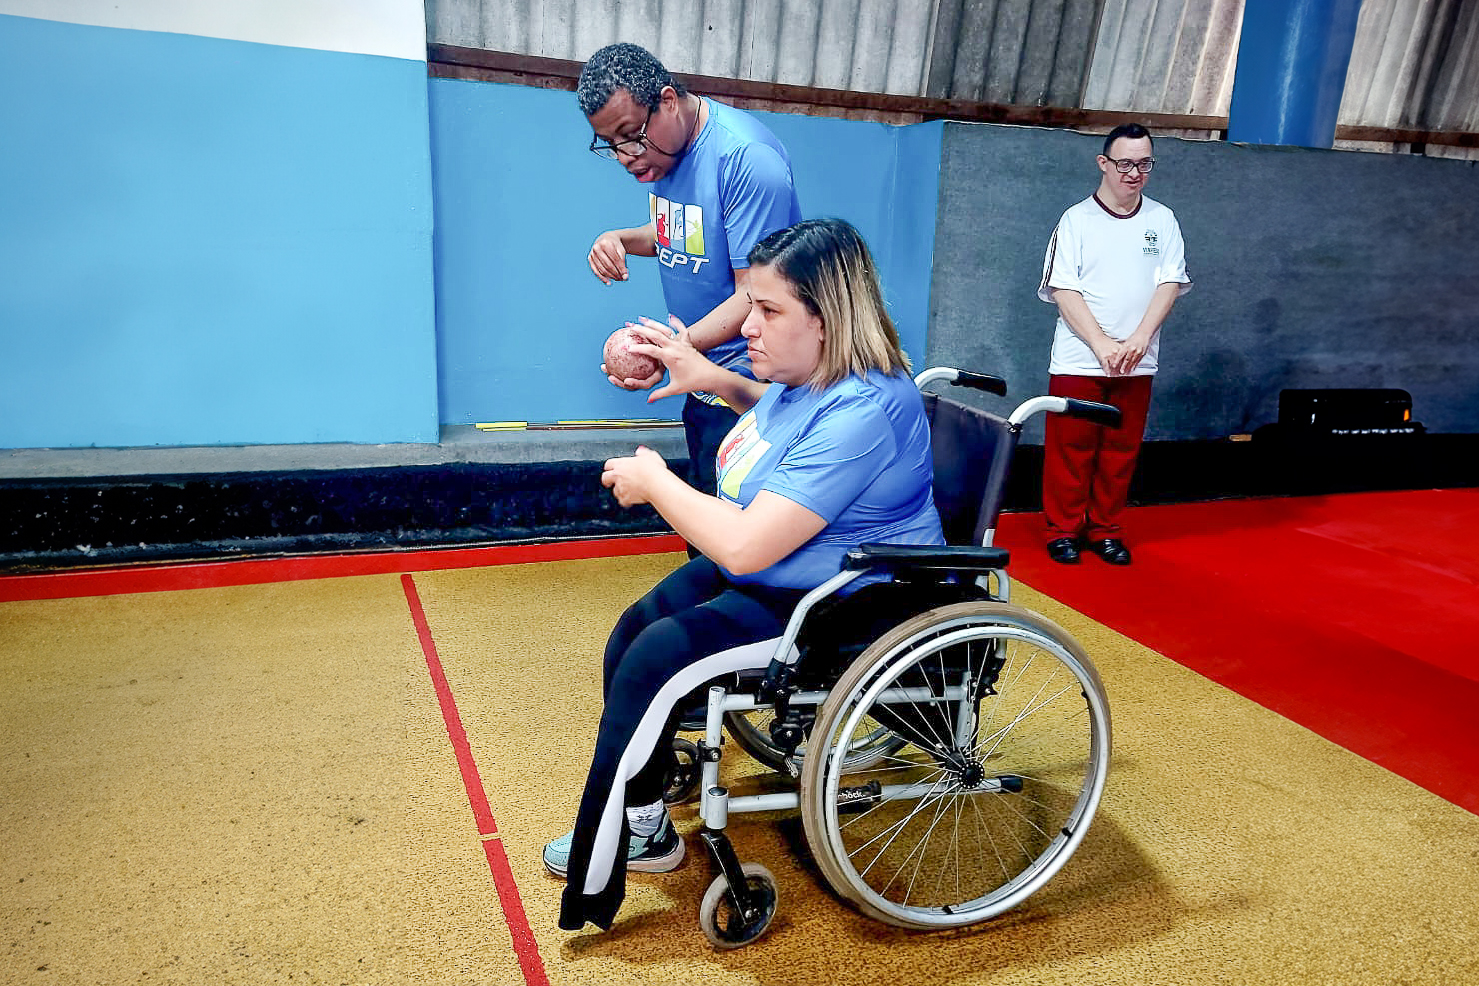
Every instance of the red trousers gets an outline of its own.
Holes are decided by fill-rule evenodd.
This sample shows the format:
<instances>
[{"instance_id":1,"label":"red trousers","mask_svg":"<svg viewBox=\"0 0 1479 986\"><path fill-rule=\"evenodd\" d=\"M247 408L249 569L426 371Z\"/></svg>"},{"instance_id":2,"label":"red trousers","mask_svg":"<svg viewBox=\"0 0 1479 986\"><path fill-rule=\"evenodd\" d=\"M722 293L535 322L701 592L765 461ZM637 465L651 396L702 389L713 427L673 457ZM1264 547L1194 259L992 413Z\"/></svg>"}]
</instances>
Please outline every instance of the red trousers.
<instances>
[{"instance_id":1,"label":"red trousers","mask_svg":"<svg viewBox=\"0 0 1479 986\"><path fill-rule=\"evenodd\" d=\"M1095 540L1121 537L1120 518L1125 507L1145 427L1152 387L1153 376L1106 377L1051 375L1049 390L1050 395L1107 403L1122 410L1122 424L1114 429L1061 414L1047 414L1044 452L1043 499L1047 541L1067 537Z\"/></svg>"}]
</instances>

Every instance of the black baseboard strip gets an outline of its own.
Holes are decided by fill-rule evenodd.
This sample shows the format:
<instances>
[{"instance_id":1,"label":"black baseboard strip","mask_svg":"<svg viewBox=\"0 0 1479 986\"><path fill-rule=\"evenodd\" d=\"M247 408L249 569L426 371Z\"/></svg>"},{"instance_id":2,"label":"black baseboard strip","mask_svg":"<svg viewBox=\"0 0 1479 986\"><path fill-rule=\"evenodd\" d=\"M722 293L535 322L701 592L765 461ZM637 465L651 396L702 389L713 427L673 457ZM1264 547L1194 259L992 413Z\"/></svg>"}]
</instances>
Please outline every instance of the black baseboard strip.
<instances>
[{"instance_id":1,"label":"black baseboard strip","mask_svg":"<svg viewBox=\"0 0 1479 986\"><path fill-rule=\"evenodd\" d=\"M669 528L651 508L622 509L600 485L599 462L568 461L529 463L461 463L349 469L99 478L0 480L0 572L26 572L142 562L206 560L572 539L669 532ZM1143 505L1227 498L1479 486L1479 435L1409 435L1322 439L1275 438L1145 443L1132 490L1132 503ZM1009 512L1041 508L1041 446L1019 447L1003 505Z\"/></svg>"}]
</instances>

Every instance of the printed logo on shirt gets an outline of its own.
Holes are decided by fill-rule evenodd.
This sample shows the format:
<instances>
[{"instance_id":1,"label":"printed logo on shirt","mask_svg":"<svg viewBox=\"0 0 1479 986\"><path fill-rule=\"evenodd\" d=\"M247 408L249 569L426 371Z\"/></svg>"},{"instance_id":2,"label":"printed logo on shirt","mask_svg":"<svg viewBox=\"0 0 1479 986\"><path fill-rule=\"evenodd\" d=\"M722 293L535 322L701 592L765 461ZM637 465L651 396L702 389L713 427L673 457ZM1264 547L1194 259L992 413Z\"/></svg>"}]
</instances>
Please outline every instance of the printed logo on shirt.
<instances>
[{"instance_id":1,"label":"printed logo on shirt","mask_svg":"<svg viewBox=\"0 0 1479 986\"><path fill-rule=\"evenodd\" d=\"M756 416L750 410L739 420L721 445L716 457L719 492L728 499L738 502L741 485L772 444L760 437Z\"/></svg>"},{"instance_id":2,"label":"printed logo on shirt","mask_svg":"<svg viewBox=\"0 0 1479 986\"><path fill-rule=\"evenodd\" d=\"M1160 252L1157 243L1158 239L1158 235L1154 229L1147 229L1144 234L1145 244L1142 254L1152 256L1159 256Z\"/></svg>"},{"instance_id":3,"label":"printed logo on shirt","mask_svg":"<svg viewBox=\"0 0 1479 986\"><path fill-rule=\"evenodd\" d=\"M686 267L696 274L710 261L705 255L703 208L699 206L679 203L649 193L650 212L656 231L659 261L671 269Z\"/></svg>"}]
</instances>

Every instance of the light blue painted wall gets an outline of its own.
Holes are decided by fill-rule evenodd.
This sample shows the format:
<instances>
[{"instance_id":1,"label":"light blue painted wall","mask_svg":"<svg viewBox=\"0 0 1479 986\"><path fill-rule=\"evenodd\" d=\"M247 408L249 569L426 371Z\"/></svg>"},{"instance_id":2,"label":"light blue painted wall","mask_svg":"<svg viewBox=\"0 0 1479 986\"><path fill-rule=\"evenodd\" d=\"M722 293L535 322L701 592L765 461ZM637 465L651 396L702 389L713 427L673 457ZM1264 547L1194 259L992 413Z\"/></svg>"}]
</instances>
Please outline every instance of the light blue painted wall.
<instances>
[{"instance_id":1,"label":"light blue painted wall","mask_svg":"<svg viewBox=\"0 0 1479 986\"><path fill-rule=\"evenodd\" d=\"M662 317L664 309L654 261L634 257L630 282L605 286L592 275L585 260L592 241L602 229L643 224L647 217L646 195L622 169L585 151L591 135L572 94L513 85L431 80L429 84L434 197L438 356L441 420L445 423L611 417L661 417L638 397L612 388L599 371L602 343L611 330L642 314Z\"/></svg>"},{"instance_id":2,"label":"light blue painted wall","mask_svg":"<svg viewBox=\"0 0 1479 986\"><path fill-rule=\"evenodd\" d=\"M0 447L53 447L436 441L437 431L426 67L418 61L0 16L0 131L9 150L0 162Z\"/></svg>"},{"instance_id":3,"label":"light blue painted wall","mask_svg":"<svg viewBox=\"0 0 1479 986\"><path fill-rule=\"evenodd\" d=\"M444 423L589 418L679 417L681 402L677 397L655 404L610 386L599 372L601 344L609 332L634 316L666 314L654 260L632 258L630 282L605 286L592 276L585 261L592 241L604 229L641 224L647 217L646 191L617 166L585 152L591 133L571 93L500 84L434 80L429 84L436 212L437 319L441 418ZM893 127L872 123L761 112L757 114L788 147L805 216L840 216L856 224L876 253L886 293L907 349L919 364L925 349L942 124Z\"/></svg>"}]
</instances>

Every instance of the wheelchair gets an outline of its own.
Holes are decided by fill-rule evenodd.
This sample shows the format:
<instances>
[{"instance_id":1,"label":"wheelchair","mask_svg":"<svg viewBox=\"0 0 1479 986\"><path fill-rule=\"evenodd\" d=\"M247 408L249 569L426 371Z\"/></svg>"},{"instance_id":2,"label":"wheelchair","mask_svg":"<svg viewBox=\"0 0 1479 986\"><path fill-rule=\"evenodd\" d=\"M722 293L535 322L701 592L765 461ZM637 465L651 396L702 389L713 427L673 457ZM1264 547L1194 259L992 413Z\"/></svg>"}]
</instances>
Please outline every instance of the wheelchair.
<instances>
[{"instance_id":1,"label":"wheelchair","mask_svg":"<svg viewBox=\"0 0 1479 986\"><path fill-rule=\"evenodd\" d=\"M997 378L941 366L917 375L930 421L936 500L947 546L861 545L848 553L843 570L800 600L766 669L742 673L708 687L703 709L700 740L677 739L665 800L678 804L700 788L701 836L717 874L700 902L700 929L717 950L753 943L769 929L779 903L775 879L760 863L741 863L725 831L730 813L800 809L804 835L825 881L863 915L910 930L953 929L985 921L1016 906L1052 879L1080 845L1097 808L1107 775L1111 740L1110 712L1099 676L1081 646L1054 622L1009 603L1008 552L992 545L1010 462L1024 423L1038 413L1065 413L1114 426L1120 413L1109 405L1052 397L1031 398L1004 418L923 389L939 382L1005 395L1005 383ZM732 797L718 776L726 732L740 748L794 784L795 791ZM868 573L886 575L846 595L839 590Z\"/></svg>"}]
</instances>

